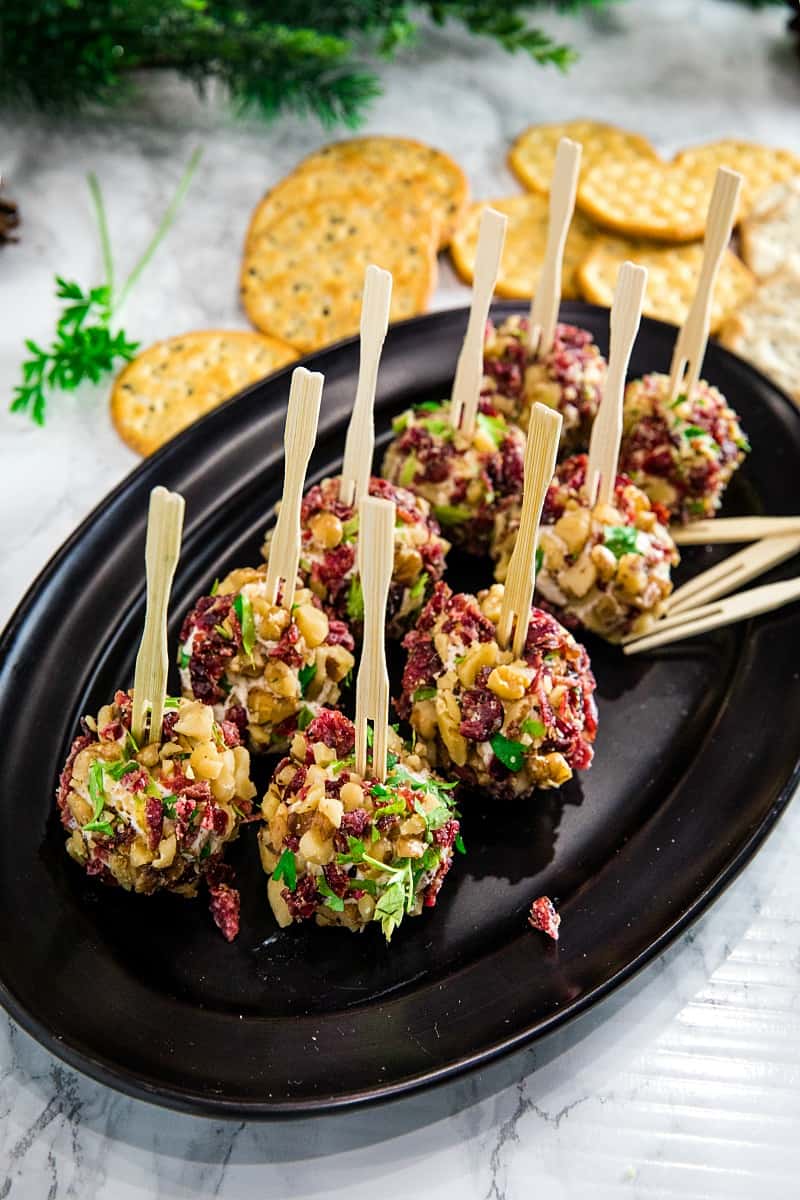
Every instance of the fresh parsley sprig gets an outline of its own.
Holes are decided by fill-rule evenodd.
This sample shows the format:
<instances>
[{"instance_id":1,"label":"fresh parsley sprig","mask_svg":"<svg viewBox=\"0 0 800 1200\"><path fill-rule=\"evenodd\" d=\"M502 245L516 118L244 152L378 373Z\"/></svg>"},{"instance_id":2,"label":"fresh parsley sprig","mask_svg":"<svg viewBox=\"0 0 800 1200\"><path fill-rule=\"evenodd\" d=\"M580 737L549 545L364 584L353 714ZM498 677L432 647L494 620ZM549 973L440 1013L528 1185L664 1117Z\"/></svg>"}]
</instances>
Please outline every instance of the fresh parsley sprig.
<instances>
[{"instance_id":1,"label":"fresh parsley sprig","mask_svg":"<svg viewBox=\"0 0 800 1200\"><path fill-rule=\"evenodd\" d=\"M173 222L203 153L199 148L193 154L173 198L151 240L119 290L115 291L113 259L104 204L98 180L92 173L87 178L98 230L105 278L104 284L86 290L78 283L56 274L56 298L64 303L51 344L46 349L30 338L24 342L30 356L22 363L22 380L14 389L11 411L28 413L36 424L44 426L48 401L54 391L73 391L86 381L97 383L114 368L118 360L131 361L140 344L130 339L123 330L112 330L116 316Z\"/></svg>"}]
</instances>

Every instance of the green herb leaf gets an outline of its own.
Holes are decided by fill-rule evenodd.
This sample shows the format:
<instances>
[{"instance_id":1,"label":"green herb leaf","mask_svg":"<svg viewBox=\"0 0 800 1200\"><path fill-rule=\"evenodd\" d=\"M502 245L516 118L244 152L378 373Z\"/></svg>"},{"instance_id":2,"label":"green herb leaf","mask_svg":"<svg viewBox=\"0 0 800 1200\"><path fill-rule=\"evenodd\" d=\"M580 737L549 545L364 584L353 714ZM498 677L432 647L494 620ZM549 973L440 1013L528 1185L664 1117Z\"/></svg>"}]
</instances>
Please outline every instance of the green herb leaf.
<instances>
[{"instance_id":1,"label":"green herb leaf","mask_svg":"<svg viewBox=\"0 0 800 1200\"><path fill-rule=\"evenodd\" d=\"M457 505L441 504L433 506L434 514L439 522L445 526L449 526L464 523L470 520L472 516L471 510L463 505Z\"/></svg>"},{"instance_id":2,"label":"green herb leaf","mask_svg":"<svg viewBox=\"0 0 800 1200\"><path fill-rule=\"evenodd\" d=\"M520 727L522 731L528 734L535 739L540 739L545 737L546 733L546 727L541 721L531 718L527 718L521 722Z\"/></svg>"},{"instance_id":3,"label":"green herb leaf","mask_svg":"<svg viewBox=\"0 0 800 1200\"><path fill-rule=\"evenodd\" d=\"M510 739L498 732L493 735L489 740L496 757L509 769L514 772L521 770L525 762L525 746L521 743Z\"/></svg>"},{"instance_id":4,"label":"green herb leaf","mask_svg":"<svg viewBox=\"0 0 800 1200\"><path fill-rule=\"evenodd\" d=\"M400 486L407 487L413 482L419 468L419 462L413 453L408 455L404 463L400 472L398 481Z\"/></svg>"},{"instance_id":5,"label":"green herb leaf","mask_svg":"<svg viewBox=\"0 0 800 1200\"><path fill-rule=\"evenodd\" d=\"M93 808L93 821L97 820L104 807L106 798L104 789L103 774L103 761L99 759L94 759L90 766L88 774L88 789Z\"/></svg>"},{"instance_id":6,"label":"green herb leaf","mask_svg":"<svg viewBox=\"0 0 800 1200\"><path fill-rule=\"evenodd\" d=\"M287 848L283 852L278 861L272 874L272 878L277 882L283 881L290 891L295 892L297 880L295 856L293 852Z\"/></svg>"},{"instance_id":7,"label":"green herb leaf","mask_svg":"<svg viewBox=\"0 0 800 1200\"><path fill-rule=\"evenodd\" d=\"M460 833L456 837L454 842L454 846L457 852L462 854L466 854L466 848L462 837Z\"/></svg>"},{"instance_id":8,"label":"green herb leaf","mask_svg":"<svg viewBox=\"0 0 800 1200\"><path fill-rule=\"evenodd\" d=\"M200 851L199 858L200 860L204 860L210 856L212 852L212 844L209 838L203 845Z\"/></svg>"},{"instance_id":9,"label":"green herb leaf","mask_svg":"<svg viewBox=\"0 0 800 1200\"><path fill-rule=\"evenodd\" d=\"M452 425L448 420L444 420L440 418L425 418L420 423L427 432L436 437L440 437L444 440L452 440L454 432Z\"/></svg>"},{"instance_id":10,"label":"green herb leaf","mask_svg":"<svg viewBox=\"0 0 800 1200\"><path fill-rule=\"evenodd\" d=\"M306 664L301 667L298 672L298 679L301 689L301 693L304 697L308 687L315 677L317 673L317 664L315 662L310 664Z\"/></svg>"},{"instance_id":11,"label":"green herb leaf","mask_svg":"<svg viewBox=\"0 0 800 1200\"><path fill-rule=\"evenodd\" d=\"M255 627L252 604L249 598L244 592L240 592L235 598L233 606L240 623L242 639L242 647L246 655L252 654L256 639Z\"/></svg>"},{"instance_id":12,"label":"green herb leaf","mask_svg":"<svg viewBox=\"0 0 800 1200\"><path fill-rule=\"evenodd\" d=\"M182 646L179 650L178 659L178 664L181 669L185 669L189 667L190 661L190 654Z\"/></svg>"},{"instance_id":13,"label":"green herb leaf","mask_svg":"<svg viewBox=\"0 0 800 1200\"><path fill-rule=\"evenodd\" d=\"M355 540L358 534L359 526L359 518L357 512L355 515L342 524L344 542L350 542Z\"/></svg>"},{"instance_id":14,"label":"green herb leaf","mask_svg":"<svg viewBox=\"0 0 800 1200\"><path fill-rule=\"evenodd\" d=\"M314 715L312 710L305 706L304 706L298 715L297 724L297 728L302 732L309 726L314 718Z\"/></svg>"},{"instance_id":15,"label":"green herb leaf","mask_svg":"<svg viewBox=\"0 0 800 1200\"><path fill-rule=\"evenodd\" d=\"M428 700L436 698L437 693L437 687L420 687L415 690L412 696L412 700L415 702Z\"/></svg>"},{"instance_id":16,"label":"green herb leaf","mask_svg":"<svg viewBox=\"0 0 800 1200\"><path fill-rule=\"evenodd\" d=\"M334 911L339 912L344 911L344 900L333 892L326 880L323 874L317 877L316 885L317 889L326 899L325 904Z\"/></svg>"},{"instance_id":17,"label":"green herb leaf","mask_svg":"<svg viewBox=\"0 0 800 1200\"><path fill-rule=\"evenodd\" d=\"M638 530L632 526L610 526L605 528L604 535L604 542L606 546L618 560L624 555L633 553L641 554L638 544Z\"/></svg>"},{"instance_id":18,"label":"green herb leaf","mask_svg":"<svg viewBox=\"0 0 800 1200\"><path fill-rule=\"evenodd\" d=\"M403 433L408 426L410 418L410 412L405 412L392 419L392 428L395 435L399 435Z\"/></svg>"},{"instance_id":19,"label":"green herb leaf","mask_svg":"<svg viewBox=\"0 0 800 1200\"><path fill-rule=\"evenodd\" d=\"M390 884L380 897L374 911L373 919L380 921L382 931L387 941L391 941L392 934L402 921L406 905L406 888L404 883L400 878Z\"/></svg>"},{"instance_id":20,"label":"green herb leaf","mask_svg":"<svg viewBox=\"0 0 800 1200\"><path fill-rule=\"evenodd\" d=\"M543 564L544 552L541 546L537 546L535 554L535 571L538 576Z\"/></svg>"},{"instance_id":21,"label":"green herb leaf","mask_svg":"<svg viewBox=\"0 0 800 1200\"><path fill-rule=\"evenodd\" d=\"M496 448L500 447L508 434L508 427L506 422L502 417L496 416L492 416L482 413L478 413L476 420L476 424L493 442Z\"/></svg>"},{"instance_id":22,"label":"green herb leaf","mask_svg":"<svg viewBox=\"0 0 800 1200\"><path fill-rule=\"evenodd\" d=\"M83 832L99 832L107 836L113 836L113 829L111 825L108 821L102 821L95 818L93 821L81 827Z\"/></svg>"},{"instance_id":23,"label":"green herb leaf","mask_svg":"<svg viewBox=\"0 0 800 1200\"><path fill-rule=\"evenodd\" d=\"M376 821L383 817L402 814L406 812L407 806L404 799L400 798L390 804L376 809L373 814L373 820Z\"/></svg>"},{"instance_id":24,"label":"green herb leaf","mask_svg":"<svg viewBox=\"0 0 800 1200\"><path fill-rule=\"evenodd\" d=\"M348 617L350 621L359 623L363 621L364 617L364 606L363 593L360 579L357 575L353 575L349 583L346 604L346 609Z\"/></svg>"},{"instance_id":25,"label":"green herb leaf","mask_svg":"<svg viewBox=\"0 0 800 1200\"><path fill-rule=\"evenodd\" d=\"M112 764L108 764L101 760L94 760L100 763L105 774L116 781L120 780L123 776L139 769L140 764L134 760L128 759ZM90 794L91 792L91 772L90 774Z\"/></svg>"},{"instance_id":26,"label":"green herb leaf","mask_svg":"<svg viewBox=\"0 0 800 1200\"><path fill-rule=\"evenodd\" d=\"M340 853L336 855L336 860L338 864L355 863L359 863L363 861L365 853L365 848L364 843L361 839L348 835L348 851L345 853Z\"/></svg>"},{"instance_id":27,"label":"green herb leaf","mask_svg":"<svg viewBox=\"0 0 800 1200\"><path fill-rule=\"evenodd\" d=\"M434 412L442 410L448 407L447 402L439 401L424 401L414 405L414 412Z\"/></svg>"},{"instance_id":28,"label":"green herb leaf","mask_svg":"<svg viewBox=\"0 0 800 1200\"><path fill-rule=\"evenodd\" d=\"M423 599L429 579L428 572L423 572L410 589L409 594L410 598L415 601Z\"/></svg>"},{"instance_id":29,"label":"green herb leaf","mask_svg":"<svg viewBox=\"0 0 800 1200\"><path fill-rule=\"evenodd\" d=\"M670 409L675 409L687 400L687 395L684 393L680 393L676 398L670 405Z\"/></svg>"},{"instance_id":30,"label":"green herb leaf","mask_svg":"<svg viewBox=\"0 0 800 1200\"><path fill-rule=\"evenodd\" d=\"M354 890L359 889L368 892L371 896L376 896L378 891L378 886L376 881L372 879L357 877L349 880L348 886Z\"/></svg>"}]
</instances>

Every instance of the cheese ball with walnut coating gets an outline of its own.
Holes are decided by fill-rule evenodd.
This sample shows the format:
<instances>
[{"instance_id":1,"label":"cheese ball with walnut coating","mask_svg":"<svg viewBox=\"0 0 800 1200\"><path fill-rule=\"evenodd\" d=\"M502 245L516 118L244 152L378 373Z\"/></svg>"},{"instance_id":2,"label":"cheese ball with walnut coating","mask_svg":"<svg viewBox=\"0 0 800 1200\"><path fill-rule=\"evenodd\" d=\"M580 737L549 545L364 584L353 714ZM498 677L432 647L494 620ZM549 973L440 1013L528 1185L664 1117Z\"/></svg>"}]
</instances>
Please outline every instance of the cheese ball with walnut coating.
<instances>
[{"instance_id":1,"label":"cheese ball with walnut coating","mask_svg":"<svg viewBox=\"0 0 800 1200\"><path fill-rule=\"evenodd\" d=\"M523 656L517 659L511 649L502 649L496 639L504 588L498 584L477 596L455 593L444 582L438 584L414 631L407 634L403 644L408 653L397 711L409 721L435 769L503 799L527 796L537 788L556 788L570 779L575 769L586 769L591 765L596 728L595 683L585 649L548 613L533 608Z\"/></svg>"},{"instance_id":2,"label":"cheese ball with walnut coating","mask_svg":"<svg viewBox=\"0 0 800 1200\"><path fill-rule=\"evenodd\" d=\"M385 454L382 471L385 478L425 499L451 542L467 552L478 555L485 554L490 542L495 510L504 499L522 493L525 436L487 402L482 401L473 434L469 436L451 426L448 403L424 402L395 418L393 425L395 436Z\"/></svg>"},{"instance_id":3,"label":"cheese ball with walnut coating","mask_svg":"<svg viewBox=\"0 0 800 1200\"><path fill-rule=\"evenodd\" d=\"M102 707L96 718L84 717L82 734L74 741L60 778L57 799L62 824L68 832L67 852L90 875L142 895L164 890L186 897L196 896L201 879L208 883L212 916L226 938L231 941L238 931L239 899L222 858L225 846L237 836L242 820L250 816L255 789L250 779L250 759L235 723L215 721L212 709L199 701L167 698L161 741L138 747L131 733L132 697L118 690L112 704Z\"/></svg>"},{"instance_id":4,"label":"cheese ball with walnut coating","mask_svg":"<svg viewBox=\"0 0 800 1200\"><path fill-rule=\"evenodd\" d=\"M354 640L346 624L325 614L317 597L304 587L296 589L291 613L267 598L266 567L236 569L221 581L213 594L199 598L185 619L180 636L179 661L183 693L213 705L218 719L233 721L246 733L253 751L270 752L284 750L296 729L309 723L323 706L337 704L343 682L354 666Z\"/></svg>"},{"instance_id":5,"label":"cheese ball with walnut coating","mask_svg":"<svg viewBox=\"0 0 800 1200\"><path fill-rule=\"evenodd\" d=\"M363 624L363 597L356 565L359 521L356 508L339 499L340 478L334 476L312 487L304 496L301 512L301 554L299 568L300 579L318 598L329 615L346 622L354 634L360 637ZM414 621L436 581L443 575L449 543L443 538L426 499L374 476L369 483L369 494L392 501L396 507L393 572L387 602L387 634L398 639ZM267 559L271 539L269 534L262 551Z\"/></svg>"},{"instance_id":6,"label":"cheese ball with walnut coating","mask_svg":"<svg viewBox=\"0 0 800 1200\"><path fill-rule=\"evenodd\" d=\"M458 822L448 785L434 776L425 760L390 731L387 777L381 784L368 769L364 777L356 770L354 752L355 730L351 721L339 712L323 709L305 731L294 734L289 755L279 763L263 801L259 845L263 868L270 876L267 896L280 927L315 917L317 924L360 931L376 921L388 940L405 916L418 916L425 907L432 907L451 865L454 845L461 847Z\"/></svg>"}]
</instances>

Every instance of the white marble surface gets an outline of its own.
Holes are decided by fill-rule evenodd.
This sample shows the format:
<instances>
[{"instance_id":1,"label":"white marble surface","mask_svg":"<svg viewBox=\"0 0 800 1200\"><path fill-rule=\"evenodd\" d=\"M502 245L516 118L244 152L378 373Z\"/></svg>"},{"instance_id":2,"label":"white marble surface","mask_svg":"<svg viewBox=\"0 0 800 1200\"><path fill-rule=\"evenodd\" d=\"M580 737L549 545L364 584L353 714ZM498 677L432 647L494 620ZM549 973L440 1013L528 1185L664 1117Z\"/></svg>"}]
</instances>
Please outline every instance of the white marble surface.
<instances>
[{"instance_id":1,"label":"white marble surface","mask_svg":"<svg viewBox=\"0 0 800 1200\"><path fill-rule=\"evenodd\" d=\"M689 935L572 1036L444 1089L371 1113L279 1126L227 1125L160 1112L77 1077L4 1019L0 1023L0 1199L141 1200L145 1197L380 1196L390 1200L406 1195L521 1200L537 1192L551 1200L605 1196L790 1199L800 1190L800 917L800 811L790 810L757 860ZM5 122L0 136L0 164L24 216L21 245L0 251L0 397L9 398L18 374L23 336L47 338L53 321L52 276L55 270L88 283L99 279L99 260L82 177L93 168L103 181L120 270L132 261L197 142L206 145L205 163L178 225L127 308L125 328L143 341L195 327L246 325L236 303L237 254L250 209L265 186L323 138L317 130L288 120L270 130L231 122L217 107L202 108L182 86L149 83L137 110L92 123ZM476 195L502 194L514 186L503 165L507 143L528 121L589 114L637 127L666 151L713 136L738 135L800 148L800 65L782 32L783 12L761 13L716 0L641 0L583 22L549 17L548 24L581 47L583 63L567 77L535 69L484 44L432 31L413 55L385 69L386 94L373 110L369 129L423 137L452 151L468 170ZM109 427L106 387L55 400L45 432L0 410L0 529L5 560L0 582L0 621L6 618L37 571L79 520L137 462ZM436 306L462 302L464 291L444 266Z\"/></svg>"}]
</instances>

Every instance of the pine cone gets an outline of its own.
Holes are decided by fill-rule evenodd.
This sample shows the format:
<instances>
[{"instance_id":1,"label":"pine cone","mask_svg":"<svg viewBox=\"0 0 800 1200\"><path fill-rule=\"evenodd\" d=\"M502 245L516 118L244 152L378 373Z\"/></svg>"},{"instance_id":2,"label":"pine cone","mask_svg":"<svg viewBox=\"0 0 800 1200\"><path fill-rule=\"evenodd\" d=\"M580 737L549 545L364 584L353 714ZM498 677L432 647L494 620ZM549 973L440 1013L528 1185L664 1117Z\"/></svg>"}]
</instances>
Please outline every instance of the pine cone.
<instances>
[{"instance_id":1,"label":"pine cone","mask_svg":"<svg viewBox=\"0 0 800 1200\"><path fill-rule=\"evenodd\" d=\"M11 232L19 226L19 216L16 204L0 195L0 245L10 242L17 242L19 239Z\"/></svg>"}]
</instances>

